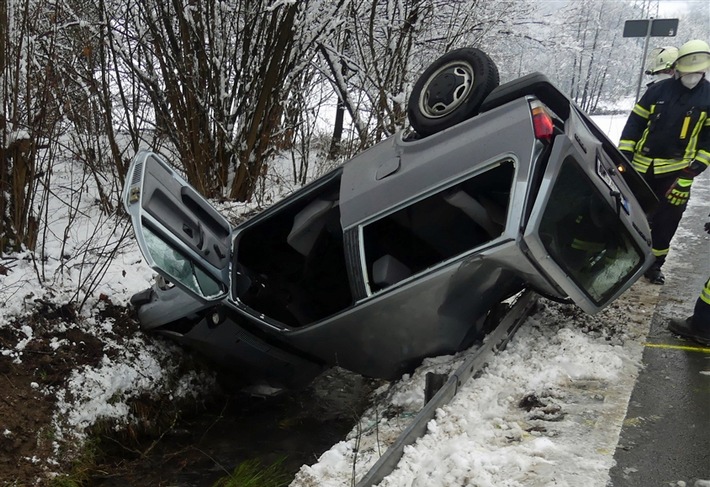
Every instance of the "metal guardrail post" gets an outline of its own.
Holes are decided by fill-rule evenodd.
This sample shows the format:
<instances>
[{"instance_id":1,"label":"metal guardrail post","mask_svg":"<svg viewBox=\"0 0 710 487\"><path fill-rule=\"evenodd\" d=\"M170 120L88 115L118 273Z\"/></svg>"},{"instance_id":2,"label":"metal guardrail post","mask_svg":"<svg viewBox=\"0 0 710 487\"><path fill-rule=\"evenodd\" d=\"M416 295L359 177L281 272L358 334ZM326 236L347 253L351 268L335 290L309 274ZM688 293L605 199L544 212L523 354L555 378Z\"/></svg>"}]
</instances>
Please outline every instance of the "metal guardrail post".
<instances>
[{"instance_id":1,"label":"metal guardrail post","mask_svg":"<svg viewBox=\"0 0 710 487\"><path fill-rule=\"evenodd\" d=\"M516 331L534 308L537 298L532 291L525 291L518 299L496 328L488 336L483 345L469 356L434 396L420 411L411 423L358 483L355 487L370 487L379 483L396 468L406 446L411 444L426 433L427 423L434 418L437 409L450 402L461 387L467 380L485 367L491 357L499 351L503 350Z\"/></svg>"}]
</instances>

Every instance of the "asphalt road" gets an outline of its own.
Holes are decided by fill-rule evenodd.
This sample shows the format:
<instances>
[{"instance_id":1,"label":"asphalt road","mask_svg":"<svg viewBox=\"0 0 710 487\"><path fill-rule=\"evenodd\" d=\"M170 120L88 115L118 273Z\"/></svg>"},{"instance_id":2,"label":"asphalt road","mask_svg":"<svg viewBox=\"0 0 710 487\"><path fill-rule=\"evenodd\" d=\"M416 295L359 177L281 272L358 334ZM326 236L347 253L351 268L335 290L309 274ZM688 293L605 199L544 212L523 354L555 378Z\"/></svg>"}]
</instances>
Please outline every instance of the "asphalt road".
<instances>
[{"instance_id":1,"label":"asphalt road","mask_svg":"<svg viewBox=\"0 0 710 487\"><path fill-rule=\"evenodd\" d=\"M710 210L710 175L705 174L694 186L691 203L686 211L678 233L672 244L668 262L664 268L666 283L661 290L658 304L654 313L643 357L644 368L639 375L631 397L615 455L616 464L610 472L612 487L643 487L687 485L687 487L710 485L710 349L676 337L666 329L669 318L689 316L704 283L710 274L710 237L702 231Z\"/></svg>"}]
</instances>

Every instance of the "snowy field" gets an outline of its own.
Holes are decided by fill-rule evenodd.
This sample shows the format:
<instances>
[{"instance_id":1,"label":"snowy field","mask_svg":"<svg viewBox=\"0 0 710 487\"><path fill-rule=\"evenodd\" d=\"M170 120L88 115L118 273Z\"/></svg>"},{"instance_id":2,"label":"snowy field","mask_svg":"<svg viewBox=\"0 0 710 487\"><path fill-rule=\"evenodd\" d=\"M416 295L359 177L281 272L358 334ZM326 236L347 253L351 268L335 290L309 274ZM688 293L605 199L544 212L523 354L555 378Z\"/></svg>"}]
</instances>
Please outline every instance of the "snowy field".
<instances>
[{"instance_id":1,"label":"snowy field","mask_svg":"<svg viewBox=\"0 0 710 487\"><path fill-rule=\"evenodd\" d=\"M470 486L605 486L628 401L641 365L641 353L660 287L640 282L613 305L599 315L589 316L572 307L543 301L541 309L526 322L506 350L495 359L481 377L468 383L428 426L429 433L407 449L397 469L379 485L387 487ZM64 439L83 437L87 427L107 417L122 425L132 420L128 400L144 393L190 398L214 384L210 374L188 373L175 382L170 357L180 353L178 348L152 342L141 334L119 348L111 346L112 320L98 321L95 310L103 307L107 295L113 304L126 305L131 295L149 286L153 276L124 226L110 222L96 226L94 209L86 207L84 227L75 225L70 248L62 247L60 218L53 232L57 238L48 242L42 267L51 285L40 286L36 264L17 255L10 273L0 277L0 329L36 309L36 302L66 303L82 285L81 267L87 240L111 243L124 239L119 252L108 267L76 322L64 322L65 329L78 328L104 338L108 352L97 365L77 368L64 386L36 387L41 394L58 398L53 424L56 452ZM414 374L376 392L376 406L367 412L350 435L323 454L315 464L303 466L290 487L342 487L363 476L423 405L423 377L427 371L452 372L466 355L428 359ZM24 326L15 346L2 349L0 353L22 364L25 350L37 334L30 326ZM626 119L623 115L595 117L597 124L616 142ZM705 174L697 184L704 197L691 198L691 205L706 205L710 175ZM57 458L27 458L51 470ZM249 210L241 204L219 208L235 214ZM678 236L698 232L683 221ZM0 420L6 438L13 434ZM69 345L59 340L54 345L57 349ZM710 480L696 486L710 487ZM672 273L672 255L668 267Z\"/></svg>"}]
</instances>

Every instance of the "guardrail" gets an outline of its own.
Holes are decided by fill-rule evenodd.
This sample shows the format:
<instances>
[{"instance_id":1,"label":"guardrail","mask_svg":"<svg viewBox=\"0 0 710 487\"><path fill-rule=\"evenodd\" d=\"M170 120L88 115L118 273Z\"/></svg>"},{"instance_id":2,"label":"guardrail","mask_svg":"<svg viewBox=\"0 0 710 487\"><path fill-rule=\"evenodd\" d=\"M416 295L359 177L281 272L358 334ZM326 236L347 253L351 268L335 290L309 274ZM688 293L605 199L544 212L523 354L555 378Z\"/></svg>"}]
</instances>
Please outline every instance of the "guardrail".
<instances>
[{"instance_id":1,"label":"guardrail","mask_svg":"<svg viewBox=\"0 0 710 487\"><path fill-rule=\"evenodd\" d=\"M487 337L483 345L474 352L464 362L448 379L438 392L427 402L410 424L357 484L356 487L370 487L379 483L396 468L406 446L411 444L426 433L427 423L434 418L437 409L450 402L462 386L473 376L482 370L491 358L500 351L504 350L506 345L530 313L534 310L538 297L531 291L524 291L498 325Z\"/></svg>"}]
</instances>

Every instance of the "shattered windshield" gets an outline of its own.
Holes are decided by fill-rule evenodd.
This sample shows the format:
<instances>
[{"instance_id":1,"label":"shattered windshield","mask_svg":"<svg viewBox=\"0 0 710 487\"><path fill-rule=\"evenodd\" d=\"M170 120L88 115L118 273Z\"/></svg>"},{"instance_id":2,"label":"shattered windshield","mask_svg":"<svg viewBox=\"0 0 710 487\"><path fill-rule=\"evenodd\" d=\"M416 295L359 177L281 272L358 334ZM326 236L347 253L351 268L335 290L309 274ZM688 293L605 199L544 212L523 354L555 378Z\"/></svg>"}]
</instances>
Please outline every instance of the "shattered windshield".
<instances>
[{"instance_id":1,"label":"shattered windshield","mask_svg":"<svg viewBox=\"0 0 710 487\"><path fill-rule=\"evenodd\" d=\"M596 304L604 302L643 264L644 256L621 221L618 213L621 209L610 206L588 177L572 159L568 158L563 164L547 205L540 226L540 235L547 251L555 261Z\"/></svg>"}]
</instances>

